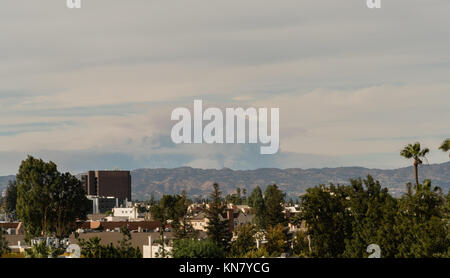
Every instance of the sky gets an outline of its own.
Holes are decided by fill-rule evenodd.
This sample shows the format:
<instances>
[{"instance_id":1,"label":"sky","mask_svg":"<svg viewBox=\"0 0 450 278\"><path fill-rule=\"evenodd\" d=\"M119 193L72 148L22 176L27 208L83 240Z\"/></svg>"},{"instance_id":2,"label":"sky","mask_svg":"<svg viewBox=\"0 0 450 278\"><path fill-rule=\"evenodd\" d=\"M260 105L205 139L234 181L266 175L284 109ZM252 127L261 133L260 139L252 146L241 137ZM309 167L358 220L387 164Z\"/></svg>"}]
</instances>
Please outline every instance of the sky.
<instances>
[{"instance_id":1,"label":"sky","mask_svg":"<svg viewBox=\"0 0 450 278\"><path fill-rule=\"evenodd\" d=\"M388 169L408 166L411 162L398 155L404 145L418 141L430 148L429 163L448 162L448 155L436 149L450 133L450 2L446 0L382 0L382 9L368 9L364 0L276 0L271 1L249 0L82 0L82 9L68 9L64 0L2 0L0 11L0 175L15 174L21 162L28 154L56 162L59 169L76 173L92 169L124 169L181 167L251 169L264 167L285 168L311 168L353 166ZM274 155L260 155L259 146L252 144L173 144L169 135L174 122L169 119L175 107L193 108L194 99L202 99L204 107L280 107L280 151Z\"/></svg>"}]
</instances>

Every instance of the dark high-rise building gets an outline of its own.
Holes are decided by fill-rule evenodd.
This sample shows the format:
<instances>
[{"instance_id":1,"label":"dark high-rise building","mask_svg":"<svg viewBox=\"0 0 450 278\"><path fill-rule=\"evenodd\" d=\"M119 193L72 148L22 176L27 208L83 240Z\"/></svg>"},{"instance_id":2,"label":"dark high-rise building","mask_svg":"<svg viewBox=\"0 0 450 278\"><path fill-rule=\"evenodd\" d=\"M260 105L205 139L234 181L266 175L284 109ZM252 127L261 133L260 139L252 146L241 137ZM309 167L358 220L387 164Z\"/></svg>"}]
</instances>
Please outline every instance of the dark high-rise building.
<instances>
[{"instance_id":1,"label":"dark high-rise building","mask_svg":"<svg viewBox=\"0 0 450 278\"><path fill-rule=\"evenodd\" d=\"M85 188L87 195L97 196L104 197L113 197L117 198L121 201L128 199L128 201L131 201L131 176L130 171L120 171L118 170L108 171L89 171L86 175L82 175L81 180Z\"/></svg>"}]
</instances>

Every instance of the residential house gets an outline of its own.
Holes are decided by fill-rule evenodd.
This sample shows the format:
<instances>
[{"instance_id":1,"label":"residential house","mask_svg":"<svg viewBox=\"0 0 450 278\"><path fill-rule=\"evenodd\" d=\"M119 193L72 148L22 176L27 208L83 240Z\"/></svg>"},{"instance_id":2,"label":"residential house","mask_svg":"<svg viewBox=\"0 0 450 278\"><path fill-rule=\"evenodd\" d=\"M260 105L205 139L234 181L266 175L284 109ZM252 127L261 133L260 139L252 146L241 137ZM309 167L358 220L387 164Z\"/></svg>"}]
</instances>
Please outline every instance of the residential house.
<instances>
[{"instance_id":1,"label":"residential house","mask_svg":"<svg viewBox=\"0 0 450 278\"><path fill-rule=\"evenodd\" d=\"M189 221L192 226L195 230L201 231L205 231L206 233L207 222L208 224L208 219L206 218L206 214L203 212L201 212L196 215L190 218Z\"/></svg>"}]
</instances>

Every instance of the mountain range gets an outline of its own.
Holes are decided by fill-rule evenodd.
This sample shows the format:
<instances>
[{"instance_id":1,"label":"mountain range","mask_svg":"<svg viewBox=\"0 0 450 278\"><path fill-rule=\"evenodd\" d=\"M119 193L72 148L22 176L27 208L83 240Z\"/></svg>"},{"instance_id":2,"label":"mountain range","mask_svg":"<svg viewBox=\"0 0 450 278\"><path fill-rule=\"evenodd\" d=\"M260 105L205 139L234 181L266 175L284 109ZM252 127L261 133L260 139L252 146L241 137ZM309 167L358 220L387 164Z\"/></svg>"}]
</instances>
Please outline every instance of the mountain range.
<instances>
[{"instance_id":1,"label":"mountain range","mask_svg":"<svg viewBox=\"0 0 450 278\"><path fill-rule=\"evenodd\" d=\"M132 198L139 200L148 200L152 194L157 198L164 194L180 194L184 189L190 197L207 197L211 191L213 183L218 182L224 195L235 192L237 188L245 188L249 194L257 185L264 189L269 184L276 184L285 192L289 198L295 198L305 192L307 188L322 184L348 184L350 179L361 178L371 175L381 182L382 186L388 188L392 195L399 196L406 191L406 182L414 183L414 171L412 166L390 170L372 169L360 167L347 167L312 169L303 169L295 168L287 169L265 168L253 170L235 170L224 168L219 170L213 169L198 169L189 167L148 169L138 169L131 171L132 179ZM439 164L421 165L419 169L419 180L430 179L433 185L440 186L446 193L450 188L450 162ZM12 180L15 176L0 177L0 192L6 188L8 180Z\"/></svg>"},{"instance_id":2,"label":"mountain range","mask_svg":"<svg viewBox=\"0 0 450 278\"><path fill-rule=\"evenodd\" d=\"M392 195L399 196L406 191L406 182L414 183L414 171L412 166L390 170L371 169L359 167L348 167L313 169L283 169L267 168L252 170L233 170L226 168L220 170L210 169L198 169L187 167L168 169L139 169L132 171L132 190L133 198L148 200L152 193L157 197L163 194L179 194L184 189L189 196L208 196L212 189L213 182L219 183L221 190L224 194L234 193L237 187L245 188L249 194L257 185L264 189L269 184L277 184L288 196L293 198L305 192L307 188L322 184L348 184L350 179L363 178L369 175L380 181L383 187L388 187ZM419 180L430 179L433 185L440 186L446 193L450 188L450 162L440 164L422 165L419 170Z\"/></svg>"}]
</instances>

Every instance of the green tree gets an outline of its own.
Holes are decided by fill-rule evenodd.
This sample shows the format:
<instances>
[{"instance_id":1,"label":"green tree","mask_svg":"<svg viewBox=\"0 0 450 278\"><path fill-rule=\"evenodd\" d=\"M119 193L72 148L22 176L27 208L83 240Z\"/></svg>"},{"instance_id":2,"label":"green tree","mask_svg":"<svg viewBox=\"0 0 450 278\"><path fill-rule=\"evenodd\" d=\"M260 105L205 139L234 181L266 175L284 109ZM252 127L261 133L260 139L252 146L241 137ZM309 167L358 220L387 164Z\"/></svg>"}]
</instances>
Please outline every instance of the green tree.
<instances>
[{"instance_id":1,"label":"green tree","mask_svg":"<svg viewBox=\"0 0 450 278\"><path fill-rule=\"evenodd\" d=\"M17 212L18 218L24 223L25 238L28 240L33 237L42 236L53 236L61 237L69 235L76 227L75 223L77 219L85 219L87 211L87 200L80 181L68 173L62 174L58 172L56 164L52 162L47 163L40 159L36 159L29 155L28 158L21 163L17 176Z\"/></svg>"},{"instance_id":2,"label":"green tree","mask_svg":"<svg viewBox=\"0 0 450 278\"><path fill-rule=\"evenodd\" d=\"M264 200L261 189L258 185L252 192L248 199L248 205L252 208L254 215L255 213L254 222L259 229L265 229L266 225L265 220L266 212Z\"/></svg>"},{"instance_id":3,"label":"green tree","mask_svg":"<svg viewBox=\"0 0 450 278\"><path fill-rule=\"evenodd\" d=\"M18 218L23 222L26 239L33 237L50 234L51 230L51 223L53 215L51 194L58 178L57 166L52 162L47 163L40 159L36 159L29 155L26 160L21 163L17 177L17 210Z\"/></svg>"},{"instance_id":4,"label":"green tree","mask_svg":"<svg viewBox=\"0 0 450 278\"><path fill-rule=\"evenodd\" d=\"M232 242L231 250L231 254L236 257L242 257L246 254L255 250L256 250L256 238L255 240L256 231L254 226L249 224L244 224L236 229L236 232L235 230L237 236L236 240Z\"/></svg>"},{"instance_id":5,"label":"green tree","mask_svg":"<svg viewBox=\"0 0 450 278\"><path fill-rule=\"evenodd\" d=\"M294 255L301 257L308 257L310 252L309 249L309 242L307 233L303 231L297 231L293 240L292 245L292 251Z\"/></svg>"},{"instance_id":6,"label":"green tree","mask_svg":"<svg viewBox=\"0 0 450 278\"><path fill-rule=\"evenodd\" d=\"M396 229L399 243L397 257L406 258L419 258L440 256L448 251L448 247L450 243L448 235L448 224L445 220L445 200L440 188L432 186L430 181L426 180L423 185L421 184L413 188L410 183L407 185L408 191L399 201L399 209L396 221Z\"/></svg>"},{"instance_id":7,"label":"green tree","mask_svg":"<svg viewBox=\"0 0 450 278\"><path fill-rule=\"evenodd\" d=\"M444 210L444 222L446 223L447 233L446 239L448 243L450 243L450 191L449 191L446 196ZM450 244L449 244L447 250L447 251L443 256L447 258L450 258Z\"/></svg>"},{"instance_id":8,"label":"green tree","mask_svg":"<svg viewBox=\"0 0 450 278\"><path fill-rule=\"evenodd\" d=\"M247 190L248 189L244 188L242 190L242 202L243 206L245 204L247 204Z\"/></svg>"},{"instance_id":9,"label":"green tree","mask_svg":"<svg viewBox=\"0 0 450 278\"><path fill-rule=\"evenodd\" d=\"M160 222L159 233L160 233L160 237L159 241L161 245L161 253L162 257L165 257L165 243L164 230L168 223L168 221L173 214L174 200L172 196L168 195L164 195L158 204L153 205L150 209L153 219L154 219Z\"/></svg>"},{"instance_id":10,"label":"green tree","mask_svg":"<svg viewBox=\"0 0 450 278\"><path fill-rule=\"evenodd\" d=\"M274 226L269 226L266 232L265 237L267 241L267 242L264 246L265 249L271 257L277 257L281 255L281 253L282 253L286 252L288 247L287 240L288 240L285 231L285 227L280 223Z\"/></svg>"},{"instance_id":11,"label":"green tree","mask_svg":"<svg viewBox=\"0 0 450 278\"><path fill-rule=\"evenodd\" d=\"M161 222L160 231L161 255L165 258L165 251L164 246L166 243L164 236L164 230L167 225L170 219L172 227L175 231L175 233L178 238L187 237L195 237L195 232L193 228L190 224L185 218L188 206L188 201L184 192L182 196L178 195L164 195L161 199L159 203L152 206L150 210L153 218Z\"/></svg>"},{"instance_id":12,"label":"green tree","mask_svg":"<svg viewBox=\"0 0 450 278\"><path fill-rule=\"evenodd\" d=\"M177 219L173 222L172 226L174 230L175 238L178 239L196 239L198 236L198 231L194 229L190 221L191 213L188 212L188 208L191 202L187 198L184 190L181 195L176 202L174 210L177 211Z\"/></svg>"},{"instance_id":13,"label":"green tree","mask_svg":"<svg viewBox=\"0 0 450 278\"><path fill-rule=\"evenodd\" d=\"M87 258L102 258L107 257L105 253L105 247L101 245L101 239L98 237L92 237L88 239L89 240L79 238L78 241L78 245L80 246L81 252L82 257Z\"/></svg>"},{"instance_id":14,"label":"green tree","mask_svg":"<svg viewBox=\"0 0 450 278\"><path fill-rule=\"evenodd\" d=\"M307 193L301 197L301 218L306 221L311 252L305 256L320 257L349 257L356 258L367 257L366 249L369 244L376 244L381 247L381 257L399 257L404 258L417 257L446 257L450 252L450 244L448 212L447 204L440 188L431 186L431 182L427 179L423 185L407 185L408 192L399 199L393 198L386 188L382 188L379 182L369 176L364 180L360 179L352 180L350 186L336 186L332 184L328 187L323 185L307 189Z\"/></svg>"},{"instance_id":15,"label":"green tree","mask_svg":"<svg viewBox=\"0 0 450 278\"><path fill-rule=\"evenodd\" d=\"M330 186L321 185L313 188L308 188L306 194L301 196L301 218L306 221L307 229L311 244L311 256L325 258L330 258L341 257L346 247L345 240L351 237L352 231L352 222L348 203L349 191L347 187L343 186L336 186L330 183Z\"/></svg>"},{"instance_id":16,"label":"green tree","mask_svg":"<svg viewBox=\"0 0 450 278\"><path fill-rule=\"evenodd\" d=\"M4 236L4 232L2 228L0 228L0 258L5 254L10 252L10 250L8 246L8 242L5 238Z\"/></svg>"},{"instance_id":17,"label":"green tree","mask_svg":"<svg viewBox=\"0 0 450 278\"><path fill-rule=\"evenodd\" d=\"M286 225L287 222L284 216L283 209L283 205L285 197L285 194L275 185L268 185L264 193L265 217L264 223L268 226L275 226L281 224Z\"/></svg>"},{"instance_id":18,"label":"green tree","mask_svg":"<svg viewBox=\"0 0 450 278\"><path fill-rule=\"evenodd\" d=\"M425 158L425 156L429 153L429 149L427 148L421 149L421 146L419 142L417 142L413 144L409 144L403 148L403 149L400 153L400 155L408 159L413 159L414 161L414 167L416 184L418 187L419 183L418 170L418 166L422 164L423 162L421 158Z\"/></svg>"},{"instance_id":19,"label":"green tree","mask_svg":"<svg viewBox=\"0 0 450 278\"><path fill-rule=\"evenodd\" d=\"M224 258L226 255L226 253L222 246L211 240L200 240L184 239L179 240L174 241L172 253L174 258Z\"/></svg>"},{"instance_id":20,"label":"green tree","mask_svg":"<svg viewBox=\"0 0 450 278\"><path fill-rule=\"evenodd\" d=\"M180 221L178 225L175 228L174 233L175 239L197 239L198 237L199 232L196 230L194 228L189 220L190 214L186 214Z\"/></svg>"},{"instance_id":21,"label":"green tree","mask_svg":"<svg viewBox=\"0 0 450 278\"><path fill-rule=\"evenodd\" d=\"M68 237L77 228L76 221L79 220L85 220L89 209L89 202L85 195L85 191L80 181L74 176L69 173L65 173L63 174L59 174L57 181L51 193L52 205L53 203L52 210L54 214L54 221L52 230L57 238L61 238Z\"/></svg>"},{"instance_id":22,"label":"green tree","mask_svg":"<svg viewBox=\"0 0 450 278\"><path fill-rule=\"evenodd\" d=\"M397 245L396 236L394 232L395 222L395 218L397 211L397 201L388 192L388 188L382 188L380 183L376 181L370 175L365 179L350 180L348 203L352 225L352 233L351 238L345 240L346 244L346 248L344 253L344 257L357 258L367 257L369 255L366 251L367 246L371 244L375 244L379 245L382 251L382 257L394 257L397 251Z\"/></svg>"},{"instance_id":23,"label":"green tree","mask_svg":"<svg viewBox=\"0 0 450 278\"><path fill-rule=\"evenodd\" d=\"M15 181L9 181L8 184L8 186L6 190L5 203L5 211L9 214L13 214L16 212L17 196L17 182Z\"/></svg>"},{"instance_id":24,"label":"green tree","mask_svg":"<svg viewBox=\"0 0 450 278\"><path fill-rule=\"evenodd\" d=\"M236 188L236 192L232 194L228 194L225 198L226 203L231 203L235 205L242 205L244 202L244 198L242 197L241 188L237 187L239 188Z\"/></svg>"},{"instance_id":25,"label":"green tree","mask_svg":"<svg viewBox=\"0 0 450 278\"><path fill-rule=\"evenodd\" d=\"M228 251L229 246L232 235L229 226L228 219L221 220L221 216L226 215L226 207L223 202L221 196L221 192L217 183L214 183L213 187L213 191L210 196L209 208L206 211L206 216L208 220L207 231L208 238L224 249Z\"/></svg>"}]
</instances>

